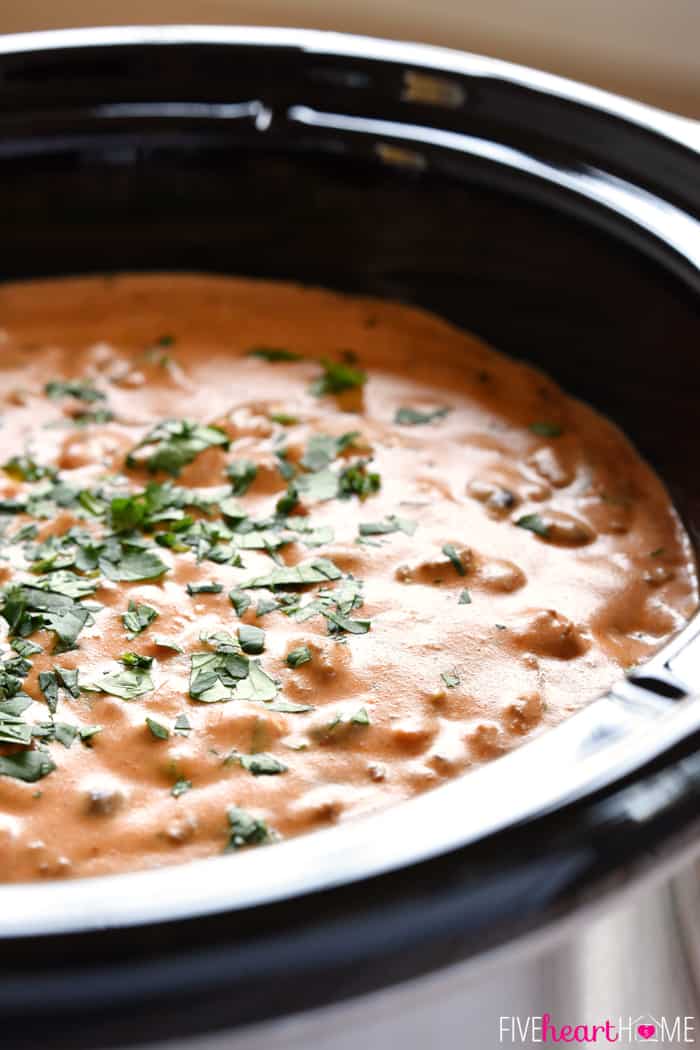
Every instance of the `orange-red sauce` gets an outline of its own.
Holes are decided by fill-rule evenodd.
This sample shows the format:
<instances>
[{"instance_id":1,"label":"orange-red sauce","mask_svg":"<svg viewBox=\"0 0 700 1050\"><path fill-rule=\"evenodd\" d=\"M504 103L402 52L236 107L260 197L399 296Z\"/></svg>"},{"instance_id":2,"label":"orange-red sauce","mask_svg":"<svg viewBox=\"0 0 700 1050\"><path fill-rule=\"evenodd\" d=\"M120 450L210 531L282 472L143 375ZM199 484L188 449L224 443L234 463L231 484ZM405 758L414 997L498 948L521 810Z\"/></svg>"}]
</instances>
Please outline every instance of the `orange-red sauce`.
<instances>
[{"instance_id":1,"label":"orange-red sauce","mask_svg":"<svg viewBox=\"0 0 700 1050\"><path fill-rule=\"evenodd\" d=\"M2 462L0 497L6 510L0 582L51 585L56 568L76 554L64 534L77 527L103 545L113 519L111 498L139 493L150 481L211 490L210 511L188 507L131 534L165 563L162 575L137 582L115 581L74 561L63 571L93 582L94 593L75 601L94 610L70 650L54 654L55 630L25 618L26 638L40 646L20 687L33 701L18 718L44 733L24 745L0 744L0 759L39 749L55 769L31 783L0 774L0 878L9 880L88 875L173 863L220 853L230 841L294 835L407 798L493 758L558 722L605 690L623 669L645 658L689 617L698 599L691 549L662 484L616 427L534 370L420 310L289 285L210 277L158 275L30 283L0 287ZM225 698L208 704L190 695L190 655L217 649L201 636L226 631L234 655L241 624L264 629L256 696L244 700L248 685L220 684ZM216 424L222 441L193 456L176 477L146 467L153 445L124 458L163 419ZM198 558L182 538L197 520L224 524L219 509L233 488L225 467L240 459L255 464L256 476L225 521L230 532L217 561ZM289 589L241 588L283 567L316 562L321 557L341 577ZM132 672L150 687L130 699L90 690L106 671L124 681L119 656L128 651L152 658L152 667ZM76 697L54 676L58 699L53 721L70 726L71 747L52 737L51 716L37 677L56 668L79 671ZM312 389L324 372L321 357L350 367L345 391ZM158 617L130 640L122 618L130 601L151 607ZM325 587L325 609L300 621L292 606L314 601ZM292 351L299 359L272 361L248 353L258 347ZM250 533L268 536L269 548L238 549ZM251 599L239 617L228 595L233 588ZM214 582L221 591L189 595L185 585ZM355 600L339 611L332 595L343 585ZM343 476L349 494L319 500ZM9 625L2 618L3 660L11 659ZM309 440L322 433L346 441L317 443L309 460ZM286 656L299 649L304 662L289 667ZM58 474L27 481L50 467Z\"/></svg>"}]
</instances>

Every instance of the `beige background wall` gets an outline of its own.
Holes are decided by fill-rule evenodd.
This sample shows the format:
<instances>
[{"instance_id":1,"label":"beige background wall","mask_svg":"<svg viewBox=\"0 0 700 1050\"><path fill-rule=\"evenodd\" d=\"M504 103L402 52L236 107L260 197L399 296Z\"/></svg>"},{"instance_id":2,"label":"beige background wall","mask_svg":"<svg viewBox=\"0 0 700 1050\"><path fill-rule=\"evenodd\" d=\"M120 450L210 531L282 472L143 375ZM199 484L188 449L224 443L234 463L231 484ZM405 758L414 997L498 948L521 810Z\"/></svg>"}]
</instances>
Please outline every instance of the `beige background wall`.
<instances>
[{"instance_id":1,"label":"beige background wall","mask_svg":"<svg viewBox=\"0 0 700 1050\"><path fill-rule=\"evenodd\" d=\"M168 22L234 23L315 27L417 40L471 50L533 65L590 82L700 119L700 0L33 0L31 0L0 0L0 32L71 26Z\"/></svg>"}]
</instances>

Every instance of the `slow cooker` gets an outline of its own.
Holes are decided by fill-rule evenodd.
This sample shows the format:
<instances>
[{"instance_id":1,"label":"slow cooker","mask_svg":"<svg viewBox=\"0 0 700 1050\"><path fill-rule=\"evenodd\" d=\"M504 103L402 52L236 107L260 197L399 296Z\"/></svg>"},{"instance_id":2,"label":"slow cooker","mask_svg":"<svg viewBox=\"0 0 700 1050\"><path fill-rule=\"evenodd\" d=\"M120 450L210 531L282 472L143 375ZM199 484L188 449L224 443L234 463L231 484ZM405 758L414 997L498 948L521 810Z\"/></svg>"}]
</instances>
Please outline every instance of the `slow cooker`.
<instances>
[{"instance_id":1,"label":"slow cooker","mask_svg":"<svg viewBox=\"0 0 700 1050\"><path fill-rule=\"evenodd\" d=\"M417 303L475 332L500 349L528 359L618 422L663 477L695 543L700 545L697 415L700 395L700 125L621 98L499 61L435 48L309 31L240 28L154 27L55 32L0 37L0 279L125 270L196 270L282 278ZM676 1046L696 1039L700 1022L700 720L700 620L698 616L663 650L562 726L479 771L392 809L264 850L114 877L0 886L0 1006L2 1045L10 1050L115 1048L217 1050L465 1047L469 1050L541 1042L542 1016L559 1025L618 1024L618 1046L652 1038Z\"/></svg>"}]
</instances>

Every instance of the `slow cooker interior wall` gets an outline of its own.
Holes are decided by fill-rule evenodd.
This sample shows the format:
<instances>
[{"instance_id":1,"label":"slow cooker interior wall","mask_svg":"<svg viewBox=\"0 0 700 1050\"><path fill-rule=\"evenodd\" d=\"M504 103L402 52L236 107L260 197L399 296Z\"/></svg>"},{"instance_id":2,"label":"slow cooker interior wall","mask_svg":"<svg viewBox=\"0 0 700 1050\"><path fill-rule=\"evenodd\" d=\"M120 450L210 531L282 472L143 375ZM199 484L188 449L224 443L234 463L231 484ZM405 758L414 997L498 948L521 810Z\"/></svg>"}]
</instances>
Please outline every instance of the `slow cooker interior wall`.
<instances>
[{"instance_id":1,"label":"slow cooker interior wall","mask_svg":"<svg viewBox=\"0 0 700 1050\"><path fill-rule=\"evenodd\" d=\"M695 406L700 402L699 340L700 314L691 293L657 265L588 224L526 200L473 183L427 173L406 174L348 157L225 147L186 134L157 143L126 135L67 141L63 148L5 156L0 164L0 279L121 270L194 269L291 279L418 303L478 333L498 348L534 361L572 391L618 421L667 481L696 543L700 547L700 476L692 459Z\"/></svg>"}]
</instances>

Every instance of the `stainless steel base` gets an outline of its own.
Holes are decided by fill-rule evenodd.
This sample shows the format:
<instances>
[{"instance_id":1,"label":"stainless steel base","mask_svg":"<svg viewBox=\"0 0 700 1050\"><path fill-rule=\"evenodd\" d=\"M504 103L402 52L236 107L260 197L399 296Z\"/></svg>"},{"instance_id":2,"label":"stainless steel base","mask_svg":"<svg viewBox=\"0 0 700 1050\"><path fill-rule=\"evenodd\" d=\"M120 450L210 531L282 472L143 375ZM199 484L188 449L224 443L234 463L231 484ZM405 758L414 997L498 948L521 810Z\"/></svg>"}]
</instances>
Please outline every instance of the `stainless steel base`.
<instances>
[{"instance_id":1,"label":"stainless steel base","mask_svg":"<svg viewBox=\"0 0 700 1050\"><path fill-rule=\"evenodd\" d=\"M591 907L561 926L490 955L375 994L309 1013L225 1033L167 1043L167 1050L395 1050L496 1050L501 1047L553 1045L551 1037L544 1039L539 1018L548 1013L556 1026L611 1023L618 1040L612 1044L601 1030L590 1043L574 1042L569 1045L618 1046L688 1046L700 1041L700 865L687 861L679 873L618 893L599 908ZM637 1030L639 1025L655 1025L655 1033L646 1040ZM153 1044L138 1050L156 1050Z\"/></svg>"}]
</instances>

